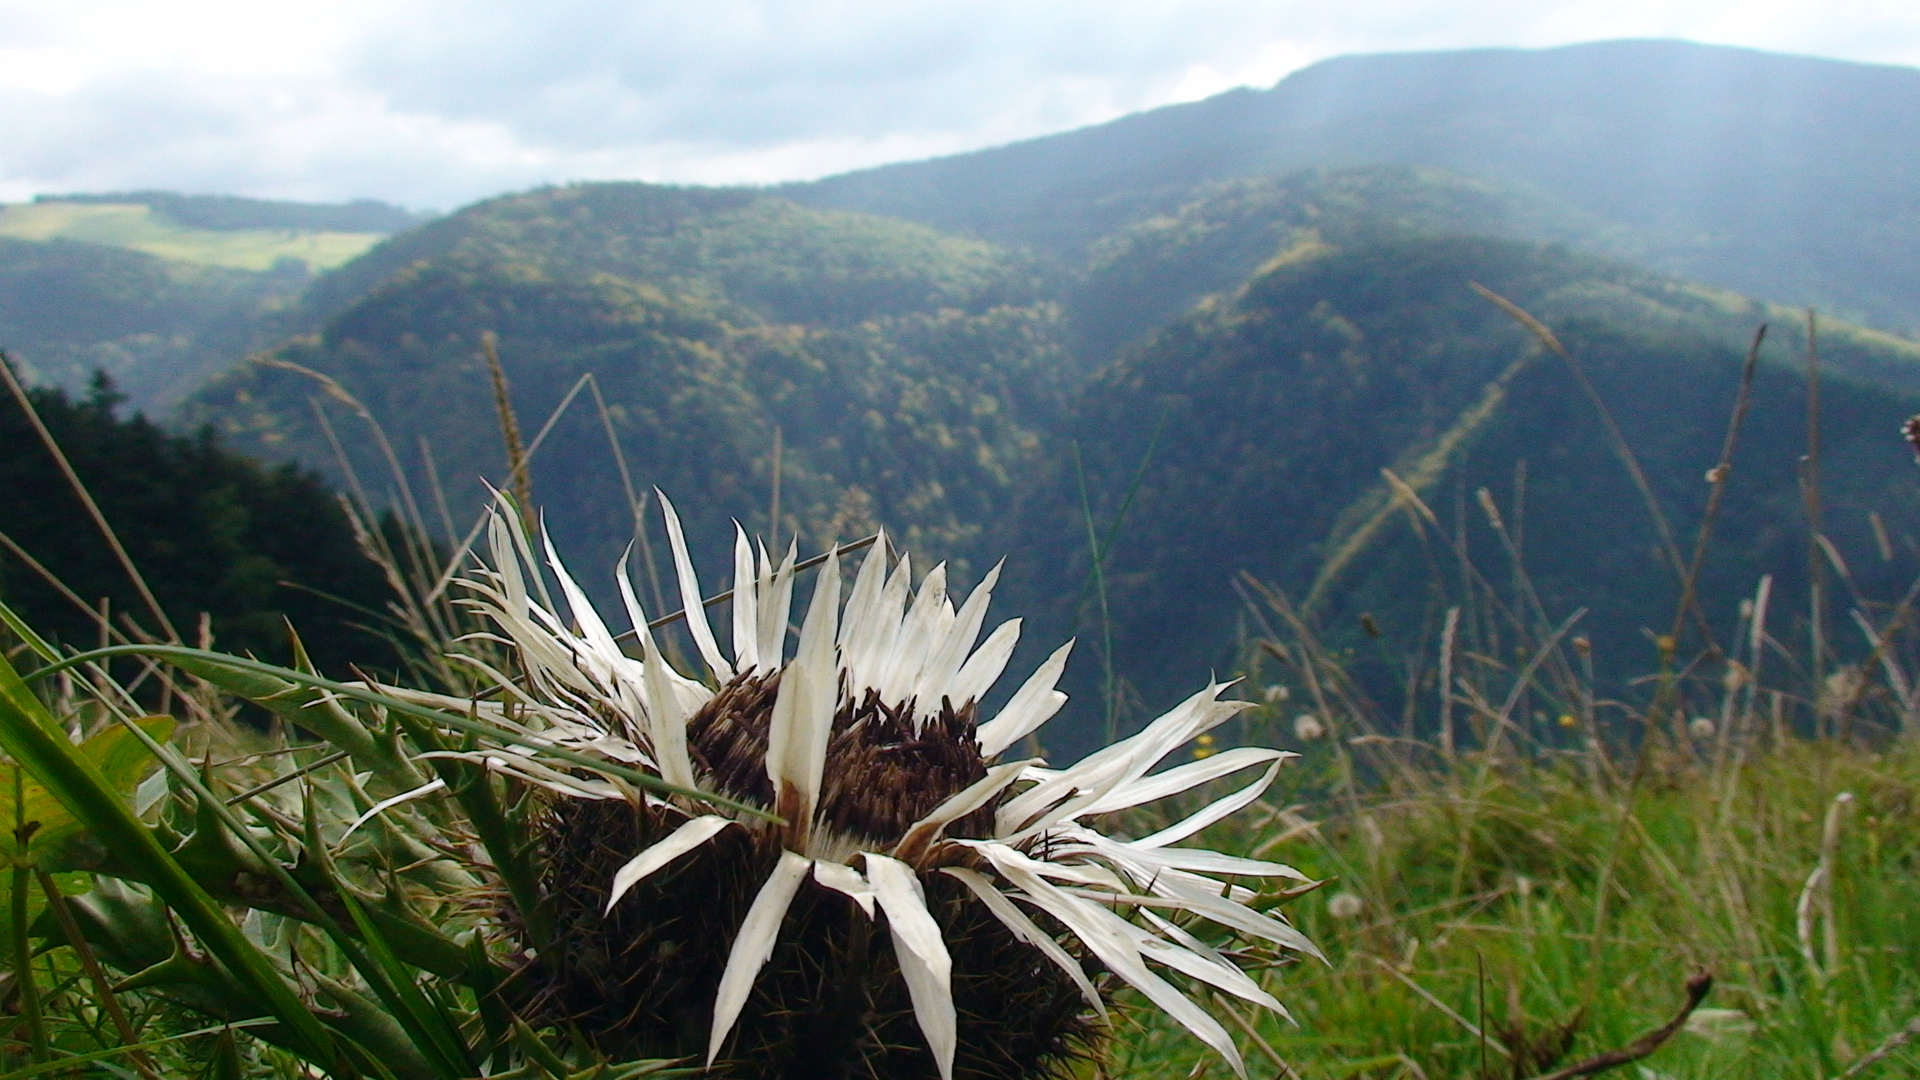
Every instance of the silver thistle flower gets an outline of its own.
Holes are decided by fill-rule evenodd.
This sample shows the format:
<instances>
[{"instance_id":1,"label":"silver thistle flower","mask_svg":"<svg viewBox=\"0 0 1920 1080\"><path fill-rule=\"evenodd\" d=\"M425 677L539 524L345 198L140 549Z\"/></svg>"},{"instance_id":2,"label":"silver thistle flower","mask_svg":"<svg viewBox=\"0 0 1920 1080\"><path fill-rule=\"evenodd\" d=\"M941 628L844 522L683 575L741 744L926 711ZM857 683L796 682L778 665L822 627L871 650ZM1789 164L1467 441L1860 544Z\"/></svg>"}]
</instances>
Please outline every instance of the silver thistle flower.
<instances>
[{"instance_id":1,"label":"silver thistle flower","mask_svg":"<svg viewBox=\"0 0 1920 1080\"><path fill-rule=\"evenodd\" d=\"M565 615L547 594L532 542L509 513L493 514L490 566L467 583L525 670L519 682L472 659L503 692L498 702L461 703L551 742L774 811L779 826L688 797L640 796L616 780L553 767L525 750L461 752L570 801L628 800L666 818L664 834L624 859L605 888L604 915L651 877L734 833L778 851L736 930L713 996L704 1049L709 1065L721 1056L805 882L842 895L861 920L884 921L916 1022L941 1078L951 1080L960 1036L949 942L928 903L928 886L950 878L997 924L1056 968L1102 1018L1107 1004L1075 954L1090 956L1245 1073L1227 1030L1153 968L1165 968L1284 1015L1284 1006L1230 960L1174 920L1179 913L1316 957L1314 945L1281 918L1247 906L1255 892L1221 878L1305 878L1289 866L1175 845L1256 800L1292 753L1237 747L1153 774L1164 757L1247 707L1210 684L1134 735L1063 769L1002 757L1056 713L1067 698L1056 687L1073 643L1058 648L988 721L978 722L975 708L1004 671L1021 631L1016 618L980 638L998 567L955 609L942 565L927 572L915 590L908 556L889 569L884 538L869 550L844 600L838 553L823 564L790 659L785 655L795 553L777 564L735 525L731 657L722 650L702 607L702 595L675 510L660 498L688 630L712 685L674 671L653 636L623 562L616 576L641 656L629 658L543 536L544 560L565 600ZM1152 835L1125 840L1096 831L1087 820L1146 804L1249 769L1262 769L1256 780ZM1050 934L1029 911L1065 932Z\"/></svg>"}]
</instances>

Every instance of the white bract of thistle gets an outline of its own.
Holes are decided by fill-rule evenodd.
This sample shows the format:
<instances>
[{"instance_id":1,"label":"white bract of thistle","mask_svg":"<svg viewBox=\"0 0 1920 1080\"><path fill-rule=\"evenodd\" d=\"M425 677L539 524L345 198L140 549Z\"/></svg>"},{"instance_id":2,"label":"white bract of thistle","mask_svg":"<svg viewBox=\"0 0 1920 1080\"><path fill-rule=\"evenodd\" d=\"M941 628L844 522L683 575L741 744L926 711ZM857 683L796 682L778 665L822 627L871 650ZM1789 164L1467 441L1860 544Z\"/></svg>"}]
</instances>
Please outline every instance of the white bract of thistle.
<instances>
[{"instance_id":1,"label":"white bract of thistle","mask_svg":"<svg viewBox=\"0 0 1920 1080\"><path fill-rule=\"evenodd\" d=\"M1227 958L1166 916L1183 911L1244 935L1319 957L1316 947L1283 919L1247 906L1255 892L1221 878L1306 878L1290 866L1175 845L1258 799L1291 752L1238 747L1152 774L1160 760L1249 706L1219 697L1226 684L1210 684L1137 733L1060 770L1037 759L998 761L1057 712L1067 699L1056 687L1073 642L1054 651L975 735L987 774L893 838L839 835L818 813L835 713L873 690L888 707L923 703L918 714L977 703L997 681L1013 654L1021 621L1011 620L979 639L998 567L956 609L947 594L944 565L928 571L914 592L908 556L889 571L884 536L870 548L844 600L838 551L823 563L791 659L784 654L794 575L794 551L777 564L736 525L730 657L713 633L677 515L663 494L661 503L688 630L714 687L748 674L780 673L764 762L781 826L688 796L644 796L684 822L618 869L607 910L635 885L728 829L777 830L783 851L738 928L714 1002L706 1060L718 1057L777 941L784 916L805 878L843 894L868 917L883 913L916 1018L943 1076L951 1077L958 1033L948 949L926 903L921 880L937 872L957 879L1015 936L1059 966L1103 1017L1103 1000L1078 962L1022 910L1042 911L1068 930L1091 955L1244 1073L1243 1062L1224 1027L1151 968L1155 964L1286 1016L1282 1004ZM446 702L547 741L650 773L684 789L707 785L688 749L688 722L717 690L672 668L655 640L623 562L616 575L640 656L628 657L543 536L545 561L565 601L564 614L548 595L532 544L513 514L496 511L490 524L490 565L468 584L526 670L522 683L471 659L508 701ZM1255 767L1256 780L1152 835L1124 840L1098 832L1087 819L1146 804ZM460 754L573 799L632 798L620 783L549 766L533 751L507 747ZM989 836L947 836L949 826L998 800Z\"/></svg>"}]
</instances>

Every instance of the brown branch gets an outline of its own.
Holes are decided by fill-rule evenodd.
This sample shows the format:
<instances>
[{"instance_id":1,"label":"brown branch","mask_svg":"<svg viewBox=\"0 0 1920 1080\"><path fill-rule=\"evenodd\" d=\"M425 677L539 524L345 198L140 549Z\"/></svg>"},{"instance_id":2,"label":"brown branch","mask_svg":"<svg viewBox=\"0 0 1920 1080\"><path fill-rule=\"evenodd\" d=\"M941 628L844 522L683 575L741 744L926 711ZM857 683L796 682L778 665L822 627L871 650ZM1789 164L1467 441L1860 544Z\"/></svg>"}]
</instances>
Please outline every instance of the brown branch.
<instances>
[{"instance_id":1,"label":"brown branch","mask_svg":"<svg viewBox=\"0 0 1920 1080\"><path fill-rule=\"evenodd\" d=\"M1657 1050L1679 1031L1712 989L1714 980L1710 972L1698 971L1686 981L1688 999L1680 1010L1665 1026L1645 1034L1623 1048L1599 1054L1553 1072L1534 1078L1534 1080L1568 1080L1592 1075L1645 1058Z\"/></svg>"}]
</instances>

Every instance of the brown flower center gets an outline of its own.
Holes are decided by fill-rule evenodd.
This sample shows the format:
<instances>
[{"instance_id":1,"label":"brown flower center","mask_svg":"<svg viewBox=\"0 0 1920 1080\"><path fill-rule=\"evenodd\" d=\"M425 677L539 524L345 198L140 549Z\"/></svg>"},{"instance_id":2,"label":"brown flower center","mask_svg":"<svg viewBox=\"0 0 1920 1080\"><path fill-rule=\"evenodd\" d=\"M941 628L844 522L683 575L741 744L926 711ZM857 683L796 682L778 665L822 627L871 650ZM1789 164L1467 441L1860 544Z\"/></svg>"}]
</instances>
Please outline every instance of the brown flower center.
<instances>
[{"instance_id":1,"label":"brown flower center","mask_svg":"<svg viewBox=\"0 0 1920 1080\"><path fill-rule=\"evenodd\" d=\"M882 702L876 691L866 690L856 702L843 692L840 706L833 721L818 812L819 819L835 831L890 846L943 801L983 778L987 770L976 740L976 710L973 701L956 708L944 698L937 712L918 717L915 701L894 707ZM773 795L765 764L771 719L780 673L742 675L729 682L688 721L688 746L696 771L718 794L771 806ZM955 823L949 832L964 836L982 826L988 808Z\"/></svg>"}]
</instances>

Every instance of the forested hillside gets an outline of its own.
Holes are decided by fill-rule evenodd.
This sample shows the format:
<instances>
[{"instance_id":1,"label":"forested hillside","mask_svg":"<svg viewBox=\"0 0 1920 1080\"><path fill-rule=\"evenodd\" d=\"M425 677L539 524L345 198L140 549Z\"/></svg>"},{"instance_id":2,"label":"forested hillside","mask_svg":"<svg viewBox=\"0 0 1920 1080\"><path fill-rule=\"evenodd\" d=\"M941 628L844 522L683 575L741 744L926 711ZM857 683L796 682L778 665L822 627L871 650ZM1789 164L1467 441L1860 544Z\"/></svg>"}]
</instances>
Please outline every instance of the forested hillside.
<instances>
[{"instance_id":1,"label":"forested hillside","mask_svg":"<svg viewBox=\"0 0 1920 1080\"><path fill-rule=\"evenodd\" d=\"M967 558L1010 503L1068 389L1059 311L1020 264L990 246L864 215L817 211L763 196L624 185L586 185L487 202L390 243L315 291L316 310L333 310L319 333L283 345L274 358L327 374L390 430L416 492L444 491L455 520L467 520L487 496L480 478L503 482L506 457L480 334L491 331L528 438L590 374L534 457L533 485L556 534L590 566L610 566L634 534L621 468L640 486L668 490L710 553L729 537L729 516L768 531L777 461L780 479L778 534L814 544L864 534L884 522L920 550ZM308 375L257 363L237 370L196 397L191 415L216 422L244 447L333 467L335 437L368 483L386 485L388 473L357 418ZM428 469L423 439L439 468Z\"/></svg>"},{"instance_id":2,"label":"forested hillside","mask_svg":"<svg viewBox=\"0 0 1920 1080\"><path fill-rule=\"evenodd\" d=\"M142 418L118 416L119 398L103 382L77 400L58 390L32 390L30 400L184 641L198 642L203 613L213 642L222 648L287 661L290 622L321 669L346 676L354 665L391 670L399 656L382 625L391 594L378 567L362 555L346 516L323 482L291 465L268 468L226 449L210 434L172 436ZM0 552L0 597L41 633L81 649L102 643L101 617L121 633L167 636L16 401L0 391L0 491L5 491L4 550Z\"/></svg>"},{"instance_id":3,"label":"forested hillside","mask_svg":"<svg viewBox=\"0 0 1920 1080\"><path fill-rule=\"evenodd\" d=\"M1305 247L1366 245L1391 237L1466 235L1554 242L1567 256L1568 274L1553 294L1557 313L1589 315L1657 334L1675 330L1738 344L1762 321L1800 320L1805 311L1637 268L1626 261L1576 257L1573 251L1601 252L1622 246L1625 231L1545 197L1432 169L1374 166L1342 169L1313 169L1278 177L1257 177L1201 185L1169 213L1148 216L1097 240L1070 290L1068 302L1078 351L1096 366L1211 293L1232 290L1277 254ZM1831 369L1872 381L1920 391L1920 348L1911 340L1829 320L1825 360Z\"/></svg>"},{"instance_id":4,"label":"forested hillside","mask_svg":"<svg viewBox=\"0 0 1920 1080\"><path fill-rule=\"evenodd\" d=\"M257 344L265 344L277 314L307 281L304 272L265 274L182 262L109 246L60 240L35 242L0 236L0 344L34 381L80 391L97 371L108 374L137 404L157 409L172 405L193 388Z\"/></svg>"},{"instance_id":5,"label":"forested hillside","mask_svg":"<svg viewBox=\"0 0 1920 1080\"><path fill-rule=\"evenodd\" d=\"M1432 648L1446 607L1467 603L1456 538L1505 589L1512 562L1477 493L1487 488L1553 621L1587 610L1578 624L1603 675L1642 671L1657 662L1647 631L1668 632L1680 585L1661 532L1572 368L1471 287L1477 281L1550 322L1620 427L1686 562L1740 385L1741 356L1708 321L1659 304L1661 283L1638 271L1530 244L1461 237L1378 237L1348 246L1300 245L1240 287L1177 320L1094 378L1021 511L1023 572L1054 582L1058 625L1086 606L1087 546L1078 497L1083 482L1102 522L1132 501L1106 568L1118 670L1143 681L1150 701L1175 690L1151 682L1157 672L1231 667L1242 609L1233 578L1242 570L1289 592L1335 642L1358 649L1360 667ZM1782 611L1802 610L1808 561L1799 463L1807 440L1804 326L1773 325L1700 589L1707 618L1723 634L1762 575L1772 575ZM1825 528L1866 595L1881 595L1914 576L1920 488L1896 430L1920 396L1827 377L1820 394L1823 440L1819 476ZM1417 527L1404 503L1396 508L1380 470L1394 469L1439 518ZM1877 512L1894 543L1880 547L1869 516ZM1397 692L1391 669L1374 691ZM1364 612L1381 639L1361 633Z\"/></svg>"},{"instance_id":6,"label":"forested hillside","mask_svg":"<svg viewBox=\"0 0 1920 1080\"><path fill-rule=\"evenodd\" d=\"M151 191L127 193L43 196L28 204L0 206L0 345L33 381L82 393L96 371L107 374L136 407L164 414L200 384L254 349L270 346L300 326L293 303L318 273L356 257L384 235L412 227L425 218L383 203L312 204Z\"/></svg>"},{"instance_id":7,"label":"forested hillside","mask_svg":"<svg viewBox=\"0 0 1920 1080\"><path fill-rule=\"evenodd\" d=\"M1648 629L1664 629L1679 588L1658 528L1571 370L1471 285L1477 281L1531 310L1559 331L1636 450L1675 547L1690 540L1737 388L1741 346L1763 320L1774 323L1701 596L1710 621L1722 620L1763 573L1791 605L1807 568L1798 458L1805 448L1804 314L1516 235L1551 227L1577 238L1602 227L1535 197L1428 170L1370 168L1206 184L1169 213L1138 220L1096 242L1083 269L1041 271L1005 249L907 224L734 191L589 184L492 200L395 239L309 292L305 310L319 327L197 394L191 410L255 452L301 459L415 505L455 536L509 467L481 334L492 331L522 432L532 440L559 409L533 460L533 491L556 538L602 597L654 484L676 499L707 565L721 565L731 519L767 532L778 482L778 534L812 550L886 525L921 558L950 558L963 581L1009 555L1003 595L1042 643L1081 633L1080 717L1054 736L1067 749L1096 727L1108 629L1123 697L1162 703L1195 668L1236 666L1243 570L1299 598L1332 640L1383 650L1422 649L1460 588L1439 534L1463 530L1469 550L1498 564L1505 556L1475 493L1484 486L1519 532L1543 612L1580 619L1601 674L1642 670ZM1827 528L1865 590L1909 569L1913 471L1893 432L1920 404L1920 348L1832 320L1822 325ZM1380 469L1394 468L1446 518L1422 539L1386 498ZM1117 538L1104 567L1108 620L1099 616L1088 521ZM412 495L399 492L359 405L389 436ZM1385 659L1378 692L1398 693ZM1382 638L1362 640L1362 611Z\"/></svg>"}]
</instances>

